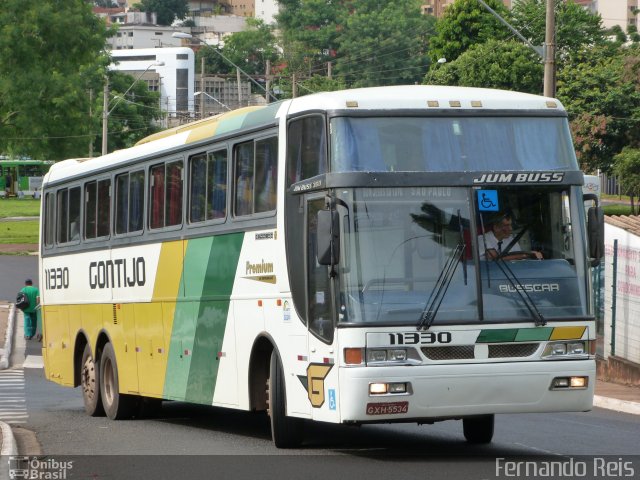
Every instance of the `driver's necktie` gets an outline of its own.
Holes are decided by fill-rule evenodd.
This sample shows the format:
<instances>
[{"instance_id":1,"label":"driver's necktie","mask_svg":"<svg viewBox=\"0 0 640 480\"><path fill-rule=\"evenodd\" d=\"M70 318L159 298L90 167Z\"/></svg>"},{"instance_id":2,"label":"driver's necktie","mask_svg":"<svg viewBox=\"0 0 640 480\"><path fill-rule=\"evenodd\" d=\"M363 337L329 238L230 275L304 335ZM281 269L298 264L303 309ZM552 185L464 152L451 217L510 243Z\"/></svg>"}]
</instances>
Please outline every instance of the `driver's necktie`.
<instances>
[{"instance_id":1,"label":"driver's necktie","mask_svg":"<svg viewBox=\"0 0 640 480\"><path fill-rule=\"evenodd\" d=\"M503 241L498 241L497 246L498 244L498 252L499 254L502 253L502 247L501 249Z\"/></svg>"}]
</instances>

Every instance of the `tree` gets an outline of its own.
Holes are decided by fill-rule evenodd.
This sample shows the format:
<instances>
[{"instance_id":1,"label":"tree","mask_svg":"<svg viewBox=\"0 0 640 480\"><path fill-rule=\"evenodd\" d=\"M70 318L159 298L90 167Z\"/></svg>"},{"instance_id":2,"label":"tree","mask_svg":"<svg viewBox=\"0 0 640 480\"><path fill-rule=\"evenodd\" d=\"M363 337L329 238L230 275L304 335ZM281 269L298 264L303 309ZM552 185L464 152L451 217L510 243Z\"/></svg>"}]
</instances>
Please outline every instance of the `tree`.
<instances>
[{"instance_id":1,"label":"tree","mask_svg":"<svg viewBox=\"0 0 640 480\"><path fill-rule=\"evenodd\" d=\"M278 26L281 36L280 40L283 51L283 55L290 73L300 73L304 70L308 71L310 62L323 73L326 62L333 60L339 44L338 37L342 29L347 13L347 2L327 0L278 0L279 12L276 16Z\"/></svg>"},{"instance_id":2,"label":"tree","mask_svg":"<svg viewBox=\"0 0 640 480\"><path fill-rule=\"evenodd\" d=\"M606 40L606 33L603 28L600 16L579 5L572 1L555 0L555 14L556 32L555 39L557 57L561 58L586 46L603 45ZM547 0L519 0L514 3L511 13L511 24L534 45L543 45L545 39L546 17L546 8Z\"/></svg>"},{"instance_id":3,"label":"tree","mask_svg":"<svg viewBox=\"0 0 640 480\"><path fill-rule=\"evenodd\" d=\"M108 33L104 22L91 12L92 5L83 0L4 0L0 14L0 97L0 152L55 160L70 157L86 156L93 136L97 130L90 118L90 90L94 91L94 99L102 90L103 74L109 62L104 49Z\"/></svg>"},{"instance_id":4,"label":"tree","mask_svg":"<svg viewBox=\"0 0 640 480\"><path fill-rule=\"evenodd\" d=\"M452 62L468 49L472 45L486 42L491 39L505 39L511 36L509 30L502 24L476 0L457 0L446 8L443 17L436 22L436 34L430 39L429 52L432 63L434 66L439 58L445 58L448 62ZM504 18L509 14L501 0L487 0L484 2Z\"/></svg>"},{"instance_id":5,"label":"tree","mask_svg":"<svg viewBox=\"0 0 640 480\"><path fill-rule=\"evenodd\" d=\"M638 74L640 62L636 49L627 49L611 43L603 46L583 48L566 56L563 62L563 68L558 71L557 95L569 112L577 155L583 169L589 171L599 168L605 171L610 171L616 155L627 145L640 146L640 88L638 84Z\"/></svg>"},{"instance_id":6,"label":"tree","mask_svg":"<svg viewBox=\"0 0 640 480\"><path fill-rule=\"evenodd\" d=\"M426 48L428 35L433 26L433 18L422 15L420 9L421 2L417 0L398 0L391 2L380 0L357 0L352 3L353 11L347 16L344 28L338 38L340 42L336 64L336 73L347 78L347 84L355 87L405 84L420 81L428 63Z\"/></svg>"},{"instance_id":7,"label":"tree","mask_svg":"<svg viewBox=\"0 0 640 480\"><path fill-rule=\"evenodd\" d=\"M527 46L521 42L512 40L490 40L484 43L473 45L453 62L448 62L433 69L426 75L423 83L428 84L453 85L489 88L494 88L540 94L543 86L543 67L536 53Z\"/></svg>"},{"instance_id":8,"label":"tree","mask_svg":"<svg viewBox=\"0 0 640 480\"><path fill-rule=\"evenodd\" d=\"M631 214L637 214L638 210L634 204L634 198L640 195L640 149L636 148L626 147L614 157L614 166L613 171L617 176L621 185L626 193L630 196L631 202Z\"/></svg>"},{"instance_id":9,"label":"tree","mask_svg":"<svg viewBox=\"0 0 640 480\"><path fill-rule=\"evenodd\" d=\"M157 15L157 23L160 25L170 26L177 19L183 20L189 12L188 0L142 0L139 4L135 4L134 7L146 12L155 12Z\"/></svg>"},{"instance_id":10,"label":"tree","mask_svg":"<svg viewBox=\"0 0 640 480\"><path fill-rule=\"evenodd\" d=\"M131 147L139 140L159 130L156 120L161 119L160 100L159 92L150 92L144 80L136 80L136 77L116 71L109 72L110 80L110 95L108 123L108 151ZM103 106L103 99L99 97L95 106L97 113L96 118L102 119ZM101 149L102 138L98 137L94 146L97 152ZM122 95L130 88L125 97Z\"/></svg>"},{"instance_id":11,"label":"tree","mask_svg":"<svg viewBox=\"0 0 640 480\"><path fill-rule=\"evenodd\" d=\"M265 24L261 19L248 18L246 27L243 31L232 34L226 40L221 52L232 62L239 66L247 73L253 75L264 75L266 70L266 65L267 61L275 62L278 58L278 53L276 45L276 39L273 33L273 27Z\"/></svg>"}]
</instances>

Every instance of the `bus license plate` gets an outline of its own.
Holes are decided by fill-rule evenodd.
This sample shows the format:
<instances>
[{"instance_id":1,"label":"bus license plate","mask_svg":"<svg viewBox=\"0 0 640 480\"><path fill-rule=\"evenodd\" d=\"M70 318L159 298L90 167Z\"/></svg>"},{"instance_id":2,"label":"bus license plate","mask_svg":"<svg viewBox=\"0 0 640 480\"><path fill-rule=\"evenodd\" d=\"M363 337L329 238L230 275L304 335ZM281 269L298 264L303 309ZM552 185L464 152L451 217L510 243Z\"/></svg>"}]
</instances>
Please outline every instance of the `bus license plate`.
<instances>
[{"instance_id":1,"label":"bus license plate","mask_svg":"<svg viewBox=\"0 0 640 480\"><path fill-rule=\"evenodd\" d=\"M366 415L382 415L399 414L403 414L408 412L408 408L409 402L406 401L402 402L378 403L368 403L366 407Z\"/></svg>"}]
</instances>

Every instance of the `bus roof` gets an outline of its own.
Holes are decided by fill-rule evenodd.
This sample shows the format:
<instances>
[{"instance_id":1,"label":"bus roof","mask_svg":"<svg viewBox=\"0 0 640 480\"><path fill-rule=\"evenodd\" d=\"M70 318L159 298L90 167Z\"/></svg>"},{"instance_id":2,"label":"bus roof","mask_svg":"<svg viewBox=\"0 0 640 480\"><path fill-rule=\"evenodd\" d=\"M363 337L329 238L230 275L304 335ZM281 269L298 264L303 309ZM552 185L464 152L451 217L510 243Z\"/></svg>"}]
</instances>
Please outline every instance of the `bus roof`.
<instances>
[{"instance_id":1,"label":"bus roof","mask_svg":"<svg viewBox=\"0 0 640 480\"><path fill-rule=\"evenodd\" d=\"M210 138L274 123L278 117L311 111L334 110L415 110L422 113L432 110L441 112L465 110L540 111L564 111L562 104L556 99L518 92L479 88L413 85L406 86L376 87L318 93L261 106L245 107L153 134L139 141L135 146L91 159L77 159L67 160L54 164L45 178L45 182L51 182L124 163L134 159L147 157L157 153Z\"/></svg>"},{"instance_id":2,"label":"bus roof","mask_svg":"<svg viewBox=\"0 0 640 480\"><path fill-rule=\"evenodd\" d=\"M490 89L462 87L411 85L407 86L375 87L320 93L297 98L292 101L287 114L293 114L308 110L319 109L334 110L351 109L355 110L415 109L424 110L443 109L458 110L463 109L486 110L557 110L564 111L562 104L556 99L518 92Z\"/></svg>"}]
</instances>

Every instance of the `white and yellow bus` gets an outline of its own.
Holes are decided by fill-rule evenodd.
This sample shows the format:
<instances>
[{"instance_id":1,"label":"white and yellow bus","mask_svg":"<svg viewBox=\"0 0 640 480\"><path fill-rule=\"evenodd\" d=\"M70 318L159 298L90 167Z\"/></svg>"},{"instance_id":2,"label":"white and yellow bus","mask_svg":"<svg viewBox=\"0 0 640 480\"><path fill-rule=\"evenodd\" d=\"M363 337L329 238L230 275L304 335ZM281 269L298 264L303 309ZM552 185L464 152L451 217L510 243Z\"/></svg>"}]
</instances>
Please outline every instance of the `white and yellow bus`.
<instances>
[{"instance_id":1,"label":"white and yellow bus","mask_svg":"<svg viewBox=\"0 0 640 480\"><path fill-rule=\"evenodd\" d=\"M412 86L363 89L316 94L264 106L246 108L153 135L131 148L92 159L55 163L43 182L40 278L44 323L43 351L47 378L62 385L81 387L87 414L122 419L137 415L141 404L172 400L269 413L275 445L292 448L303 442L303 426L309 421L349 424L462 420L464 435L469 442L486 443L492 440L495 413L590 411L595 381L595 331L589 270L598 261L602 247L600 209L593 206L588 225L583 211L582 176L574 154L565 110L557 100L512 92L464 88ZM491 226L508 217L512 225L511 241L488 256Z\"/></svg>"}]
</instances>

